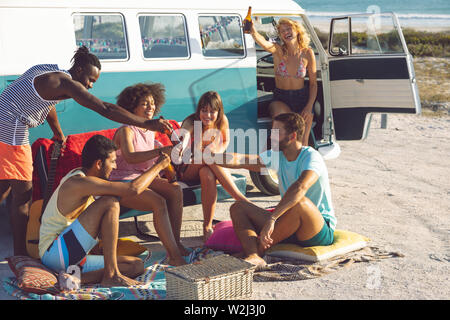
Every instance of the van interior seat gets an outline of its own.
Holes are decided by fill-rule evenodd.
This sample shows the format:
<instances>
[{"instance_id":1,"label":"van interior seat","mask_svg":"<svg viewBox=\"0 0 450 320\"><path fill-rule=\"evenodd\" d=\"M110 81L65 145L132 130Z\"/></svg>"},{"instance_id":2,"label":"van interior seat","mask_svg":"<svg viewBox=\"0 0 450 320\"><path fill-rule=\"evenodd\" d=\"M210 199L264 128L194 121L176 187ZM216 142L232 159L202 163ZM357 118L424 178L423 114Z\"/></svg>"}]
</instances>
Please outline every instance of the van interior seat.
<instances>
[{"instance_id":1,"label":"van interior seat","mask_svg":"<svg viewBox=\"0 0 450 320\"><path fill-rule=\"evenodd\" d=\"M188 50L186 46L178 45L155 45L150 48L151 49L145 50L144 54L145 58L160 58L181 57L188 57L189 55Z\"/></svg>"}]
</instances>

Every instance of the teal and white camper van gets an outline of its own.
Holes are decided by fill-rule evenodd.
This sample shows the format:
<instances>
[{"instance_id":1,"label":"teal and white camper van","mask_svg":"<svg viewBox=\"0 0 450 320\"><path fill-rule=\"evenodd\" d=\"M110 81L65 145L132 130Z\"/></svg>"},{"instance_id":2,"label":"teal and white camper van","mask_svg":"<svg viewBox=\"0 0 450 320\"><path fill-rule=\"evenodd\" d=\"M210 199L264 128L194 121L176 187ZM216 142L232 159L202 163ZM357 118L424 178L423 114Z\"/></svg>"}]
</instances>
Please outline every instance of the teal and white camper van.
<instances>
[{"instance_id":1,"label":"teal and white camper van","mask_svg":"<svg viewBox=\"0 0 450 320\"><path fill-rule=\"evenodd\" d=\"M34 64L53 63L69 70L71 57L78 46L85 45L101 59L102 74L91 92L104 101L115 102L115 98L124 87L140 82L162 82L166 88L166 103L162 109L164 118L181 121L194 111L198 98L207 90L219 91L232 129L242 129L239 139L246 138L247 133L271 127L267 109L274 86L273 64L270 55L258 48L250 35L242 33L241 23L250 5L256 27L269 38L277 39L274 23L283 16L301 21L310 35L311 43L316 55L319 88L314 110L313 145L327 158L336 157L339 150L337 142L341 140L359 140L366 137L372 113L420 113L420 104L413 66L397 17L392 13L341 16L331 19L329 40L325 49L303 8L292 0L230 0L226 1L136 0L123 1L113 0L1 0L0 5L0 91ZM119 125L93 112L80 107L71 99L57 104L59 120L66 135L115 127ZM261 191L270 194L278 192L276 176L252 174L252 179ZM30 130L30 141L52 135L47 124ZM357 41L356 33L363 36L366 41Z\"/></svg>"}]
</instances>

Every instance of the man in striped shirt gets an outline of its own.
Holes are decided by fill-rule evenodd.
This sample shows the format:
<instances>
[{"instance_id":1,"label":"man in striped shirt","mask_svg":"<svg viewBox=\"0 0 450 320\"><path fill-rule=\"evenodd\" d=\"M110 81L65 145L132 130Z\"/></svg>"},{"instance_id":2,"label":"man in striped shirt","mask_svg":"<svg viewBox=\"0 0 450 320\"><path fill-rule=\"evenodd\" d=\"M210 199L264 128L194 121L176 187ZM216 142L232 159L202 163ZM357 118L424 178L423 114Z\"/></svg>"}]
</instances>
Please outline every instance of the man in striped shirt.
<instances>
[{"instance_id":1,"label":"man in striped shirt","mask_svg":"<svg viewBox=\"0 0 450 320\"><path fill-rule=\"evenodd\" d=\"M32 162L31 149L28 139L28 128L41 125L46 119L54 134L53 139L65 141L65 137L58 121L55 106L59 101L72 98L80 105L90 109L111 120L155 131L163 132L172 130L170 124L167 120L159 119L146 120L131 113L117 105L102 101L88 92L100 76L101 65L97 57L89 52L86 47L80 47L76 52L72 60L74 65L68 71L59 69L57 65L47 64L33 66L6 88L0 95L0 201L4 199L8 193L12 192L11 219L15 255L27 255L25 241L29 207L31 199L32 177Z\"/></svg>"}]
</instances>

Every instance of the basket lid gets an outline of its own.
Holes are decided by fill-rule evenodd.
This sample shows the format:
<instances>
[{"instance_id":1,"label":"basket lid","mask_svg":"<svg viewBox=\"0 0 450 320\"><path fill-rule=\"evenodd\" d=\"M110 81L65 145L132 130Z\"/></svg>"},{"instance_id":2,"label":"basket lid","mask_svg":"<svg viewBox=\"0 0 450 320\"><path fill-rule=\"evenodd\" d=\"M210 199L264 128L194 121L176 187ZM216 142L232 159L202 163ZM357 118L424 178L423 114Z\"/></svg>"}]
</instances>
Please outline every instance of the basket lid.
<instances>
[{"instance_id":1,"label":"basket lid","mask_svg":"<svg viewBox=\"0 0 450 320\"><path fill-rule=\"evenodd\" d=\"M207 278L211 279L230 274L237 273L247 270L254 270L256 266L241 259L225 254L220 255L200 261L199 263L180 266L174 268L166 269L165 272L184 279L191 282L201 281Z\"/></svg>"}]
</instances>

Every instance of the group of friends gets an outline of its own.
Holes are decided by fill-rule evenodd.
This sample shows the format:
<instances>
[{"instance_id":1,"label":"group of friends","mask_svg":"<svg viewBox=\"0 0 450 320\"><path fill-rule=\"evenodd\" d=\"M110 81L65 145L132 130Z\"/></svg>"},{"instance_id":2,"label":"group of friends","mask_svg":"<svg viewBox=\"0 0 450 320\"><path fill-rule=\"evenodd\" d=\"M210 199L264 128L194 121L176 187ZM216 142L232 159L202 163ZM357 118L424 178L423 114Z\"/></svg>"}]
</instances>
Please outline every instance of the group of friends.
<instances>
[{"instance_id":1,"label":"group of friends","mask_svg":"<svg viewBox=\"0 0 450 320\"><path fill-rule=\"evenodd\" d=\"M66 270L69 265L78 265L82 272L81 283L100 283L105 286L129 286L139 284L134 279L145 271L141 258L117 255L120 206L143 211L153 211L156 232L167 252L169 264L176 266L186 264L184 257L190 253L183 245L180 237L183 209L183 193L179 184L168 180L160 173L171 165L171 156L174 146L161 146L155 139L155 132L172 132L173 128L168 120L156 117L165 103L165 89L161 83L140 83L127 87L118 95L116 104L105 102L88 93L100 76L101 65L97 57L89 52L86 47L79 47L72 60L72 66L68 71L59 69L57 65L37 65L28 70L0 94L0 202L12 193L10 210L15 255L26 255L25 235L32 190L32 160L27 128L37 126L47 120L54 134L53 139L64 142L66 138L59 124L54 105L62 100L72 98L79 104L123 125L117 129L112 140L97 134L86 142L82 152L82 166L71 171L62 179L45 207L40 228L39 255L43 264L55 271ZM263 254L269 247L281 242L294 243L302 246L329 245L333 242L333 234L336 224L326 166L320 154L307 144L313 116L312 108L317 92L315 59L307 36L301 25L291 19L281 19L277 25L282 44L268 42L252 27L250 34L262 48L273 54L276 86L273 100L269 107L273 121L272 130L278 130L276 145L259 155L226 153L229 140L229 124L220 95L217 91L209 91L200 96L195 113L185 118L181 126L192 137L196 121L201 124L202 132L215 128L220 136L195 143L191 138L192 146L202 151L207 147L218 162L203 161L181 164L178 179L189 183L200 183L203 214L203 239L205 243L213 232L213 220L217 198L217 180L236 201L229 209L234 229L244 249L238 256L258 266L264 266ZM271 212L253 204L236 186L227 168L242 168L259 172L264 168L272 168L278 172L281 201ZM88 254L96 245L100 236L103 244L102 255ZM309 77L309 88L304 86L306 73Z\"/></svg>"}]
</instances>

